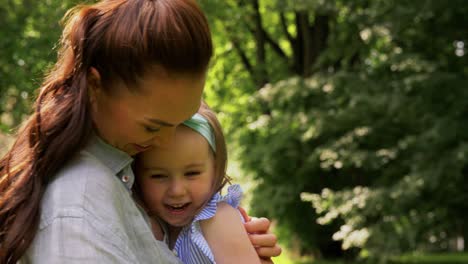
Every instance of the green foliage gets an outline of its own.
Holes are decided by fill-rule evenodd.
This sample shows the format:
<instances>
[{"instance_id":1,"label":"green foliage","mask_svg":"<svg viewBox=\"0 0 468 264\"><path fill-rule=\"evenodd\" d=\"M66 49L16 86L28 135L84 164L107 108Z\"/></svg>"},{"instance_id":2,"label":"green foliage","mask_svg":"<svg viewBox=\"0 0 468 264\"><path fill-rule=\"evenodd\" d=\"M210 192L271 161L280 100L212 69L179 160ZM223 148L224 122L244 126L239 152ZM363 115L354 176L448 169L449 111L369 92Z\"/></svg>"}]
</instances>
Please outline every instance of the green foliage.
<instances>
[{"instance_id":1,"label":"green foliage","mask_svg":"<svg viewBox=\"0 0 468 264\"><path fill-rule=\"evenodd\" d=\"M14 1L0 0L0 51L0 131L6 131L19 124L30 109L32 100L35 95L35 91L39 86L45 73L55 60L57 52L53 49L57 42L61 33L61 27L59 23L65 12L72 4L78 2L77 0L51 1L13 0Z\"/></svg>"},{"instance_id":2,"label":"green foliage","mask_svg":"<svg viewBox=\"0 0 468 264\"><path fill-rule=\"evenodd\" d=\"M277 41L287 56L282 58L273 47L258 40L257 31L244 28L254 28L255 10L243 1L226 1L220 13L222 18L214 18L213 25L228 27L217 46L218 58L214 65L214 72L220 74L210 76L210 102L217 102L232 140L236 140L236 151L243 167L259 183L252 204L256 214L265 215L277 220L279 228L289 241L300 240L302 252L318 256L339 255L333 248L335 239L351 255L359 248L361 257L377 257L383 260L410 250L437 251L454 249L450 245L455 237L463 236L468 240L466 206L468 189L465 177L468 170L466 129L468 102L468 58L465 54L468 32L466 28L468 7L461 1L272 1L261 1L259 10L265 31ZM297 37L300 32L296 18L303 18L304 11L308 14L311 29L319 25L319 17L327 16L328 22L327 47L315 49L321 51L309 70L306 64L299 72L294 66L298 55L289 37ZM232 36L241 39L244 57L258 63L259 44L266 44L267 54L263 64L250 70L241 58L242 53L235 53ZM258 73L266 66L267 83L258 82ZM285 19L288 35L277 22L281 14Z\"/></svg>"},{"instance_id":3,"label":"green foliage","mask_svg":"<svg viewBox=\"0 0 468 264\"><path fill-rule=\"evenodd\" d=\"M288 1L284 0L199 0L210 20L216 51L209 74L205 98L216 109L227 133L231 149L240 161L245 172L258 182L252 203L255 215L264 215L276 220L281 239L290 246L298 247L300 253L324 257L379 257L384 260L396 261L392 257L407 251L439 251L451 249L454 237L468 238L467 214L468 185L465 179L468 171L468 140L465 132L468 128L468 57L465 52L468 41L468 6L464 0L445 1L429 0L404 1L388 0L325 1L321 0ZM59 21L66 9L79 0L56 1L0 0L0 104L0 130L6 131L16 126L29 111L31 102L44 74L55 60L55 46L61 32Z\"/></svg>"}]
</instances>

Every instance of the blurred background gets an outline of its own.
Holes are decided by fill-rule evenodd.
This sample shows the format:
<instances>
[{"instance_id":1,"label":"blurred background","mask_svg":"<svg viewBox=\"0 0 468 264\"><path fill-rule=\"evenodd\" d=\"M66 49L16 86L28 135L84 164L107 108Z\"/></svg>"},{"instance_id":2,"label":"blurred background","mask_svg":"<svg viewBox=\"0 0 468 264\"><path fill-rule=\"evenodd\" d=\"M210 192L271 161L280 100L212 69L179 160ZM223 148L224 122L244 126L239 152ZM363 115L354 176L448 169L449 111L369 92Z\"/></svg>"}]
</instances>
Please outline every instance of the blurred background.
<instances>
[{"instance_id":1,"label":"blurred background","mask_svg":"<svg viewBox=\"0 0 468 264\"><path fill-rule=\"evenodd\" d=\"M468 1L461 0L199 0L210 21L216 51L209 74L204 98L219 113L228 141L230 157L229 173L243 185L246 192L245 205L252 215L265 216L274 221L274 229L286 253L274 261L281 264L318 263L468 263L468 54ZM60 20L68 8L80 1L74 0L0 0L0 152L4 152L14 136L15 129L28 114L45 72L56 60L56 46L61 30Z\"/></svg>"}]
</instances>

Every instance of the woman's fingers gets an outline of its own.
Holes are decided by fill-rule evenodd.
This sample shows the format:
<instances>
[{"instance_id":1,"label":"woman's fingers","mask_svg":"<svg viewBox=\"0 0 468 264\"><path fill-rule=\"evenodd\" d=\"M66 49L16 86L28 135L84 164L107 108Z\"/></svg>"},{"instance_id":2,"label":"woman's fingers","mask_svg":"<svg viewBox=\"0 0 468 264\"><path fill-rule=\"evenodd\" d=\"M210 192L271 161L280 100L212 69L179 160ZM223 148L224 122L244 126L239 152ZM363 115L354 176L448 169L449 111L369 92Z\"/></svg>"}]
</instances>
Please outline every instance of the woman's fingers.
<instances>
[{"instance_id":1,"label":"woman's fingers","mask_svg":"<svg viewBox=\"0 0 468 264\"><path fill-rule=\"evenodd\" d=\"M242 216L245 222L247 222L251 221L251 219L248 215L244 208L240 207L238 207L238 209Z\"/></svg>"},{"instance_id":2,"label":"woman's fingers","mask_svg":"<svg viewBox=\"0 0 468 264\"><path fill-rule=\"evenodd\" d=\"M266 218L251 218L250 221L244 224L245 226L246 231L251 234L258 233L264 233L268 232L270 225L270 221Z\"/></svg>"},{"instance_id":3,"label":"woman's fingers","mask_svg":"<svg viewBox=\"0 0 468 264\"><path fill-rule=\"evenodd\" d=\"M257 254L262 258L269 259L267 258L275 257L279 256L281 254L282 250L278 245L273 246L275 247L260 247L256 248Z\"/></svg>"},{"instance_id":4,"label":"woman's fingers","mask_svg":"<svg viewBox=\"0 0 468 264\"><path fill-rule=\"evenodd\" d=\"M241 207L240 209L241 214L247 222L244 225L250 239L262 261L262 264L273 264L271 257L275 257L280 255L282 251L281 247L277 243L277 239L276 235L269 233L269 230L271 222L267 218L263 218L249 217L245 211Z\"/></svg>"},{"instance_id":5,"label":"woman's fingers","mask_svg":"<svg viewBox=\"0 0 468 264\"><path fill-rule=\"evenodd\" d=\"M277 238L274 234L268 233L264 234L249 234L249 237L253 245L257 247L272 247L276 246L277 242Z\"/></svg>"}]
</instances>

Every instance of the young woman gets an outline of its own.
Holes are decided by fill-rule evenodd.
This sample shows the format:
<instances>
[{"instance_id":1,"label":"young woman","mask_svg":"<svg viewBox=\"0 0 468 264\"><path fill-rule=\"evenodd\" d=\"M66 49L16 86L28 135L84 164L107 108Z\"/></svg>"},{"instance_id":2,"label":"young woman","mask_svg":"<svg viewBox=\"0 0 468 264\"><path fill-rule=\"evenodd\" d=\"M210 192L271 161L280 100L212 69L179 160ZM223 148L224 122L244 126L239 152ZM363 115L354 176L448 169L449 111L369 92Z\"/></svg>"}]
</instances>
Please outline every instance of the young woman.
<instances>
[{"instance_id":1,"label":"young woman","mask_svg":"<svg viewBox=\"0 0 468 264\"><path fill-rule=\"evenodd\" d=\"M15 263L19 260L28 263L175 263L180 262L164 243L154 239L146 213L133 201L131 192L134 176L131 168L132 156L155 146L162 145L171 140L177 126L196 112L199 106L207 69L212 53L211 37L206 18L193 0L104 0L95 4L78 6L69 12L62 38L58 61L41 86L32 114L18 133L16 142L0 162L0 263ZM254 246L260 246L259 256L268 257L278 254L275 236L270 234L251 235ZM246 224L245 228L250 233L261 233L267 231L269 221L264 220Z\"/></svg>"},{"instance_id":2,"label":"young woman","mask_svg":"<svg viewBox=\"0 0 468 264\"><path fill-rule=\"evenodd\" d=\"M137 191L150 216L154 219L153 226L157 239L166 240L184 264L223 263L261 263L242 225L241 216L237 210L242 195L240 186L236 185L229 186L227 194L223 196L218 193L228 180L226 173L226 164L227 158L225 142L221 127L214 113L208 107L201 107L198 113L177 127L173 143L169 146L162 148L154 148L139 155L136 163ZM163 237L157 236L162 233L160 227L167 227Z\"/></svg>"}]
</instances>

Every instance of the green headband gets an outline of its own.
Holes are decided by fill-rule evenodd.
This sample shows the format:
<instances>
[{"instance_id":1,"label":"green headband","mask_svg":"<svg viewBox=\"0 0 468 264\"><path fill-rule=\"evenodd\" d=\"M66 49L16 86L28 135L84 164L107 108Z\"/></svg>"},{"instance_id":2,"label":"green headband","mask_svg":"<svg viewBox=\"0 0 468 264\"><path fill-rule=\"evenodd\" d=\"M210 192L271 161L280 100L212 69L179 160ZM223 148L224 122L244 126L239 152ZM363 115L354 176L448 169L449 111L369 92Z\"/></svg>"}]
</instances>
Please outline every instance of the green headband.
<instances>
[{"instance_id":1,"label":"green headband","mask_svg":"<svg viewBox=\"0 0 468 264\"><path fill-rule=\"evenodd\" d=\"M183 122L184 125L194 130L203 136L208 142L213 152L216 152L215 136L214 135L213 130L209 123L207 119L197 112L195 115L194 115L189 119Z\"/></svg>"}]
</instances>

